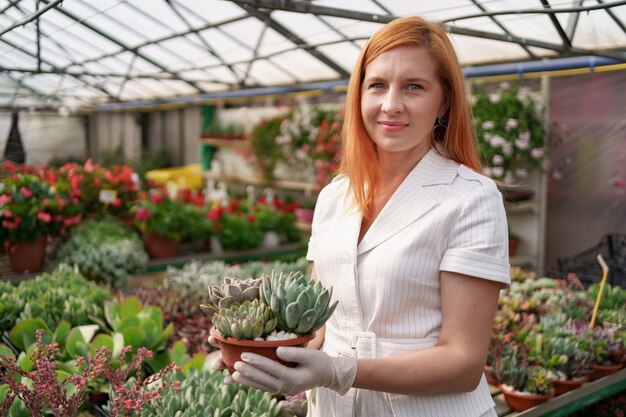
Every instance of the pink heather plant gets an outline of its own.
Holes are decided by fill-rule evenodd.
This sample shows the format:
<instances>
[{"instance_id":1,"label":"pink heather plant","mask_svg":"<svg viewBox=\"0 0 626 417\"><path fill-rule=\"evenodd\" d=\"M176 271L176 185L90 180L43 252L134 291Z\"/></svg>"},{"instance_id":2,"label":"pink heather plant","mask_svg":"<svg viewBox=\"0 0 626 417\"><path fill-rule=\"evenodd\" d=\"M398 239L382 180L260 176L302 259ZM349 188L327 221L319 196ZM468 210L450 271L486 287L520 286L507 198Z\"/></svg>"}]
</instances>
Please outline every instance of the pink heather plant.
<instances>
[{"instance_id":1,"label":"pink heather plant","mask_svg":"<svg viewBox=\"0 0 626 417\"><path fill-rule=\"evenodd\" d=\"M173 362L155 374L143 379L141 369L144 359L153 359L153 352L143 347L139 348L136 354L126 366L124 360L133 347L128 346L122 349L120 360L121 366L116 370L111 364L111 353L106 346L97 350L95 357L87 359L78 358L76 362L78 366L85 365L81 374L73 375L58 382L55 370L55 356L60 352L57 342L45 346L42 341L44 331L40 329L37 333L37 346L34 352L29 356L34 365L34 370L30 372L22 370L11 356L0 355L0 384L8 384L9 392L0 407L0 416L6 416L16 398L20 398L32 417L42 417L50 412L56 417L76 417L83 402L89 382L102 377L110 383L114 396L109 405L109 417L132 417L152 400L159 400L159 395L167 388L179 389L180 381L170 381L160 384L153 384L163 379L167 374L179 368ZM74 387L73 393L68 396L67 385L71 383ZM137 377L130 385L126 383L132 373ZM21 382L25 377L33 383L28 385Z\"/></svg>"}]
</instances>

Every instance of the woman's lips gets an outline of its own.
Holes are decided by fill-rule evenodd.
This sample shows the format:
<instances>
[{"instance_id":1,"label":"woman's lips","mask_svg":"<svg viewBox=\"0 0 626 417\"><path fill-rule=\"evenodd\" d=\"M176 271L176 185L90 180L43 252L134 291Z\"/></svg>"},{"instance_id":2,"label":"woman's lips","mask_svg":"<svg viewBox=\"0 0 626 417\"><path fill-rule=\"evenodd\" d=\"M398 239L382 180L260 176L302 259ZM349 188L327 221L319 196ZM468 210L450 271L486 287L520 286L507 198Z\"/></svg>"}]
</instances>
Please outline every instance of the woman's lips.
<instances>
[{"instance_id":1,"label":"woman's lips","mask_svg":"<svg viewBox=\"0 0 626 417\"><path fill-rule=\"evenodd\" d=\"M390 132L397 132L407 127L409 125L405 123L397 121L378 121L378 125L380 126L383 131Z\"/></svg>"}]
</instances>

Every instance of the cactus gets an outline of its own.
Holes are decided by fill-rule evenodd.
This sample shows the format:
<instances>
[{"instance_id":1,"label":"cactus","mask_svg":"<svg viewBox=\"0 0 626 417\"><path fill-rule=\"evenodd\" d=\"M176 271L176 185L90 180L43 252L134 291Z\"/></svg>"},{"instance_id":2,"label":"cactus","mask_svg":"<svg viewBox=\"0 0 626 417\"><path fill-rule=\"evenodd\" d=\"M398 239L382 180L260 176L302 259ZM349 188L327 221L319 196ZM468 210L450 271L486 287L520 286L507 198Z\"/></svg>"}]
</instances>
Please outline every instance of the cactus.
<instances>
[{"instance_id":1,"label":"cactus","mask_svg":"<svg viewBox=\"0 0 626 417\"><path fill-rule=\"evenodd\" d=\"M212 285L208 287L209 297L210 304L201 304L200 307L207 315L212 315L216 313L221 309L228 309L234 304L240 304L247 300L251 301L259 298L261 279L253 279L241 280L234 278L224 278L224 283L221 287L216 285Z\"/></svg>"},{"instance_id":2,"label":"cactus","mask_svg":"<svg viewBox=\"0 0 626 417\"><path fill-rule=\"evenodd\" d=\"M332 295L332 288L326 290L320 282L314 282L308 279L301 272L292 272L287 275L273 271L270 276L266 275L262 276L261 300L271 307L278 320L278 329L301 334L312 333L321 327L336 309L337 301L329 306Z\"/></svg>"},{"instance_id":3,"label":"cactus","mask_svg":"<svg viewBox=\"0 0 626 417\"><path fill-rule=\"evenodd\" d=\"M218 313L213 316L213 324L219 331L223 337L231 336L238 339L255 339L273 331L278 323L269 306L267 306L256 299L251 301L247 300L240 305L236 304L227 309L220 309Z\"/></svg>"}]
</instances>

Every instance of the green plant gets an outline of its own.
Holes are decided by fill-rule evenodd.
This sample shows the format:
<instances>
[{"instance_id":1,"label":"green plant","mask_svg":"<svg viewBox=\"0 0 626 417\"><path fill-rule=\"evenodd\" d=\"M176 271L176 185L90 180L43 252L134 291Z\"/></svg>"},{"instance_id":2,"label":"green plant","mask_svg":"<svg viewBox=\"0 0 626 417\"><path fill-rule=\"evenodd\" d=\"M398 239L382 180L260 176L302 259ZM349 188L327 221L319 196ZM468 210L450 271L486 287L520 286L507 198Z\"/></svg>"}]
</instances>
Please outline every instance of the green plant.
<instances>
[{"instance_id":1,"label":"green plant","mask_svg":"<svg viewBox=\"0 0 626 417\"><path fill-rule=\"evenodd\" d=\"M57 236L64 233L66 229L80 221L81 217L81 205L71 199L71 195L68 191L69 184L58 181L54 181L47 177L31 174L16 173L0 182L0 244L7 242L11 244L21 241L27 241L31 242L42 236Z\"/></svg>"},{"instance_id":2,"label":"green plant","mask_svg":"<svg viewBox=\"0 0 626 417\"><path fill-rule=\"evenodd\" d=\"M312 333L321 327L332 314L337 306L338 300L331 305L332 289L327 289L319 282L310 280L300 273L292 272L288 274L274 273L269 276L264 276L261 288L261 300L271 308L278 320L278 329L300 334Z\"/></svg>"},{"instance_id":3,"label":"green plant","mask_svg":"<svg viewBox=\"0 0 626 417\"><path fill-rule=\"evenodd\" d=\"M578 341L571 337L553 337L548 339L546 349L554 356L567 357L566 361L555 365L553 368L562 379L576 379L584 377L592 371L592 366L594 362L594 358L592 354L583 350Z\"/></svg>"},{"instance_id":4,"label":"green plant","mask_svg":"<svg viewBox=\"0 0 626 417\"><path fill-rule=\"evenodd\" d=\"M163 285L168 288L180 289L194 293L198 293L205 290L209 285L220 285L226 276L241 278L251 277L256 274L250 274L245 277L240 273L241 267L237 265L229 265L222 261L200 261L194 260L183 265L180 269L169 266L166 271L166 278Z\"/></svg>"},{"instance_id":5,"label":"green plant","mask_svg":"<svg viewBox=\"0 0 626 417\"><path fill-rule=\"evenodd\" d=\"M157 417L168 416L185 417L208 416L253 417L277 417L281 415L281 404L272 394L237 384L223 385L224 374L215 371L193 369L185 373L179 372L169 379L176 379L180 381L180 387L179 391L169 390L163 394L160 404L150 403L143 409L141 417Z\"/></svg>"},{"instance_id":6,"label":"green plant","mask_svg":"<svg viewBox=\"0 0 626 417\"><path fill-rule=\"evenodd\" d=\"M554 380L554 374L544 367L538 366L533 366L526 370L527 372L527 379L524 390L531 393L543 395L550 394L552 390L552 384Z\"/></svg>"},{"instance_id":7,"label":"green plant","mask_svg":"<svg viewBox=\"0 0 626 417\"><path fill-rule=\"evenodd\" d=\"M228 309L234 304L241 304L245 301L251 301L260 298L260 293L261 279L254 279L242 280L234 278L224 278L224 282L221 286L215 285L208 286L209 300L209 304L203 304L199 307L208 315L216 313L221 309Z\"/></svg>"},{"instance_id":8,"label":"green plant","mask_svg":"<svg viewBox=\"0 0 626 417\"><path fill-rule=\"evenodd\" d=\"M190 235L197 229L194 225L194 221L202 217L200 213L200 208L192 204L177 201L169 198L164 191L154 190L151 195L146 194L137 200L131 209L131 213L133 217L133 224L137 229L143 233L152 233L156 235L168 238L177 242Z\"/></svg>"},{"instance_id":9,"label":"green plant","mask_svg":"<svg viewBox=\"0 0 626 417\"><path fill-rule=\"evenodd\" d=\"M224 249L236 249L241 250L254 248L259 246L263 240L264 235L256 219L253 215L246 215L240 212L224 213L219 220L218 227L216 231L219 239Z\"/></svg>"},{"instance_id":10,"label":"green plant","mask_svg":"<svg viewBox=\"0 0 626 417\"><path fill-rule=\"evenodd\" d=\"M56 252L56 264L63 263L77 266L80 271L88 278L118 287L124 284L131 275L143 269L148 261L148 257L143 248L143 244L135 232L119 221L111 217L98 221L93 220L82 224L72 229L67 238Z\"/></svg>"},{"instance_id":11,"label":"green plant","mask_svg":"<svg viewBox=\"0 0 626 417\"><path fill-rule=\"evenodd\" d=\"M246 339L250 340L259 338L272 332L276 327L277 321L270 307L262 303L257 299L244 301L240 304L234 304L228 307L222 308L213 316L213 324L219 331L223 337L233 337L237 339Z\"/></svg>"},{"instance_id":12,"label":"green plant","mask_svg":"<svg viewBox=\"0 0 626 417\"><path fill-rule=\"evenodd\" d=\"M76 270L66 265L59 265L53 272L43 274L34 279L25 281L3 293L0 299L13 310L8 317L3 317L1 330L7 330L14 326L18 319L39 318L51 328L53 328L64 319L73 326L92 323L93 318L103 318L104 314L102 306L103 302L111 298L111 294L106 290L87 280Z\"/></svg>"},{"instance_id":13,"label":"green plant","mask_svg":"<svg viewBox=\"0 0 626 417\"><path fill-rule=\"evenodd\" d=\"M281 115L268 119L264 119L253 128L249 136L250 147L247 156L249 163L262 174L264 178L269 180L274 179L274 172L278 161L284 157L281 147L277 142L276 137L280 134L281 128L281 124L290 116L286 115Z\"/></svg>"},{"instance_id":14,"label":"green plant","mask_svg":"<svg viewBox=\"0 0 626 417\"><path fill-rule=\"evenodd\" d=\"M490 92L485 88L478 86L473 90L473 115L484 166L483 172L488 176L511 185L517 180L525 180L530 170L540 168L545 158L546 133L536 103L536 96L525 87L513 87L504 82L497 90Z\"/></svg>"},{"instance_id":15,"label":"green plant","mask_svg":"<svg viewBox=\"0 0 626 417\"><path fill-rule=\"evenodd\" d=\"M518 391L523 391L527 378L526 370L528 366L528 358L524 347L516 344L504 347L502 351L496 354L493 369L494 377L501 383L507 385Z\"/></svg>"}]
</instances>

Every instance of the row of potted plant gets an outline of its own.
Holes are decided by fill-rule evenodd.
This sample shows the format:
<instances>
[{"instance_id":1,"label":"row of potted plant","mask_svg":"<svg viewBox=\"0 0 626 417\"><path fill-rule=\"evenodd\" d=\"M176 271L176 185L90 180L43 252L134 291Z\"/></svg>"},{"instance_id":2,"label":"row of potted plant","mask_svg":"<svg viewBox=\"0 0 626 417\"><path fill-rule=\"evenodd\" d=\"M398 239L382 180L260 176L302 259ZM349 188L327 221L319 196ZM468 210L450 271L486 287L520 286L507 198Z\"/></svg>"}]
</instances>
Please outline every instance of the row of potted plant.
<instances>
[{"instance_id":1,"label":"row of potted plant","mask_svg":"<svg viewBox=\"0 0 626 417\"><path fill-rule=\"evenodd\" d=\"M590 329L589 321L598 290L598 284L585 289L575 276L571 275L564 280L537 277L514 269L514 280L510 288L502 293L494 325L486 372L489 381L499 386L512 409L520 411L576 388L588 381L592 381L622 368L626 361L626 296L626 291L618 287L607 286L603 304L600 309L598 325Z\"/></svg>"}]
</instances>

